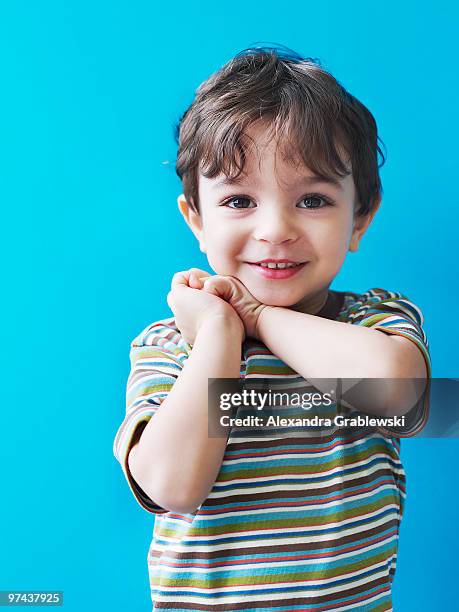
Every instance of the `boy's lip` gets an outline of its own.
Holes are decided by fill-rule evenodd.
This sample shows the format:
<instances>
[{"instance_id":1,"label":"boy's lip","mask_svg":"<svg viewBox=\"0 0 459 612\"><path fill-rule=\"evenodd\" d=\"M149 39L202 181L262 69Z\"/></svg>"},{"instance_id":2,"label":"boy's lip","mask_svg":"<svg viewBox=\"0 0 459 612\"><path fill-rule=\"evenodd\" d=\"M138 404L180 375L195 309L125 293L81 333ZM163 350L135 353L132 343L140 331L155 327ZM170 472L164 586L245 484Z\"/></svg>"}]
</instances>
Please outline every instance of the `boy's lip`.
<instances>
[{"instance_id":1,"label":"boy's lip","mask_svg":"<svg viewBox=\"0 0 459 612\"><path fill-rule=\"evenodd\" d=\"M283 258L279 259L267 258L269 259L264 259L256 261L250 262L250 261L246 263L250 263L255 264L268 263L289 263L296 264L307 263L305 262L297 261Z\"/></svg>"},{"instance_id":2,"label":"boy's lip","mask_svg":"<svg viewBox=\"0 0 459 612\"><path fill-rule=\"evenodd\" d=\"M307 261L303 263L294 266L279 268L271 268L268 266L263 266L253 263L248 263L254 271L263 278L270 280L276 280L287 279L292 277L299 273L307 265Z\"/></svg>"}]
</instances>

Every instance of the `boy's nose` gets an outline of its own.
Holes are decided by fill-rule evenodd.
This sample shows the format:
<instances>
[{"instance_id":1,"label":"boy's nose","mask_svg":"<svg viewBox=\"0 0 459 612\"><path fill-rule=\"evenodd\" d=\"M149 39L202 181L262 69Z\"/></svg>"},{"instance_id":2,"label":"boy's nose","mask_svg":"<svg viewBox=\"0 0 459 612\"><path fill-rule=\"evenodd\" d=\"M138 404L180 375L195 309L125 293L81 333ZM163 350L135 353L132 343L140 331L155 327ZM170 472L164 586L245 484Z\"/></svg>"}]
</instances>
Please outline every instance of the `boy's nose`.
<instances>
[{"instance_id":1,"label":"boy's nose","mask_svg":"<svg viewBox=\"0 0 459 612\"><path fill-rule=\"evenodd\" d=\"M281 243L287 241L294 241L298 236L298 232L293 220L291 211L289 212L285 211L285 212L265 214L257 220L257 225L253 233L255 239L267 241L273 243Z\"/></svg>"}]
</instances>

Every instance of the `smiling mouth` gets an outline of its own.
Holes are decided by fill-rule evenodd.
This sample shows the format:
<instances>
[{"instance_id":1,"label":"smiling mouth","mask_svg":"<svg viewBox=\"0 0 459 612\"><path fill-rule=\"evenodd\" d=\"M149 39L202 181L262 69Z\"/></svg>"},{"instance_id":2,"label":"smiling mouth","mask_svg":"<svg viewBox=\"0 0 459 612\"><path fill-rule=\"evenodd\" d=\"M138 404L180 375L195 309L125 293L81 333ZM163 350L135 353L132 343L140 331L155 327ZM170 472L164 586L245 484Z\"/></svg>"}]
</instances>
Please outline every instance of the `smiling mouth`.
<instances>
[{"instance_id":1,"label":"smiling mouth","mask_svg":"<svg viewBox=\"0 0 459 612\"><path fill-rule=\"evenodd\" d=\"M255 265L263 268L274 269L274 270L279 269L289 269L304 265L306 262L292 263L294 262L282 262L278 263L270 262L259 262L261 263L253 262L245 262L251 265Z\"/></svg>"},{"instance_id":2,"label":"smiling mouth","mask_svg":"<svg viewBox=\"0 0 459 612\"><path fill-rule=\"evenodd\" d=\"M308 262L291 265L286 265L283 267L273 267L268 264L260 264L247 262L254 271L263 278L269 280L276 280L289 279L297 274L306 266Z\"/></svg>"}]
</instances>

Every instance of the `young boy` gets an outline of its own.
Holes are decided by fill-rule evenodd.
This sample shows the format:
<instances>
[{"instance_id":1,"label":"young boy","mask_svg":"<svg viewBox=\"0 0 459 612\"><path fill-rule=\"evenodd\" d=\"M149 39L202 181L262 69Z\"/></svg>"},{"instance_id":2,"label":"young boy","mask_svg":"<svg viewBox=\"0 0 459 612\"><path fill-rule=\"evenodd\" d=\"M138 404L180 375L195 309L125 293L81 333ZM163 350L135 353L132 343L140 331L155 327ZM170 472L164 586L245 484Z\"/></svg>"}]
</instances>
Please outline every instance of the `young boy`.
<instances>
[{"instance_id":1,"label":"young boy","mask_svg":"<svg viewBox=\"0 0 459 612\"><path fill-rule=\"evenodd\" d=\"M276 378L279 382L312 381L320 389L322 379L430 379L430 357L420 309L399 292L373 288L362 294L329 290L349 251L355 252L381 201L376 123L370 112L314 61L270 47L243 51L200 86L192 104L179 122L177 170L184 188L178 206L216 275L195 268L175 274L167 301L175 317L152 323L132 342L130 375L127 386L127 413L115 439L114 452L140 505L157 516L148 558L153 610L265 611L392 610L391 585L396 565L398 533L405 497L405 476L399 455L399 439L382 433L336 433L319 436L248 436L208 437L208 378ZM363 407L371 415L397 415L406 412L408 395L379 394ZM425 406L419 408L407 434L414 434L425 422Z\"/></svg>"}]
</instances>

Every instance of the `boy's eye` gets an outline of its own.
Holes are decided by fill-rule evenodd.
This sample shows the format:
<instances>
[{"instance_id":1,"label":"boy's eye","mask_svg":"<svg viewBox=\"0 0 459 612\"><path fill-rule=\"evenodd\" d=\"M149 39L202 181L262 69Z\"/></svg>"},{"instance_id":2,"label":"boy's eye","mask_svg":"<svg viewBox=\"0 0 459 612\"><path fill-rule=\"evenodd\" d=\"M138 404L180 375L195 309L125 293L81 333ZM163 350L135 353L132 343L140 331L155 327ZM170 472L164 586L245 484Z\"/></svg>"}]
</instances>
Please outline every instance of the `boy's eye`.
<instances>
[{"instance_id":1,"label":"boy's eye","mask_svg":"<svg viewBox=\"0 0 459 612\"><path fill-rule=\"evenodd\" d=\"M317 194L311 194L304 197L300 202L306 202L306 205L299 208L314 209L320 209L333 204L331 200L324 196ZM254 204L248 196L234 196L223 202L222 205L235 209L245 209L254 207L257 205L250 206L250 203Z\"/></svg>"},{"instance_id":2,"label":"boy's eye","mask_svg":"<svg viewBox=\"0 0 459 612\"><path fill-rule=\"evenodd\" d=\"M304 197L300 202L306 202L310 204L304 207L305 208L314 209L319 208L323 208L329 205L331 205L331 201L327 198L323 196L316 194L312 194ZM323 205L320 204L322 200Z\"/></svg>"},{"instance_id":3,"label":"boy's eye","mask_svg":"<svg viewBox=\"0 0 459 612\"><path fill-rule=\"evenodd\" d=\"M250 198L243 196L237 196L229 199L222 203L225 205L229 207L230 208L243 209L248 207L245 205L247 202L251 202ZM234 206L230 205L234 203Z\"/></svg>"}]
</instances>

